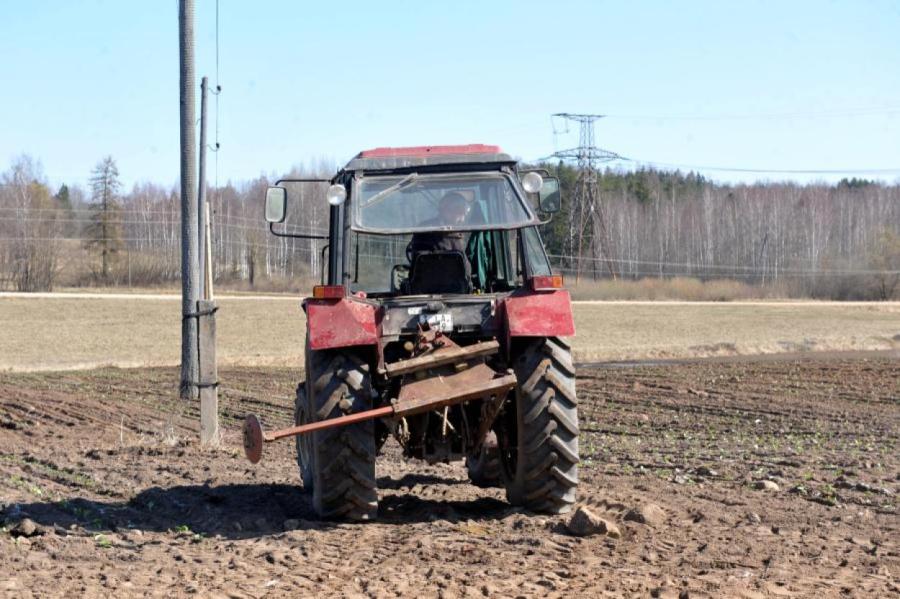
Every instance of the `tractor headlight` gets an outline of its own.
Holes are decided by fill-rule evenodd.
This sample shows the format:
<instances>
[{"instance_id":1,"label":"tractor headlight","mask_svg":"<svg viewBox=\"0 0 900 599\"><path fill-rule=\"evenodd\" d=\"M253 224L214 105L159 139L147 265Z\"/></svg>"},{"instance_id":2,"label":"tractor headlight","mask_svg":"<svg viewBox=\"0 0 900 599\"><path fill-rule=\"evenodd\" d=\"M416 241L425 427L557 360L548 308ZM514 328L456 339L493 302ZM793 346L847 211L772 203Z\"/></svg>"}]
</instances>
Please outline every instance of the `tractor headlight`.
<instances>
[{"instance_id":1,"label":"tractor headlight","mask_svg":"<svg viewBox=\"0 0 900 599\"><path fill-rule=\"evenodd\" d=\"M333 206L338 206L344 203L346 199L346 190L344 186L339 184L336 184L329 187L326 193L326 198L329 204Z\"/></svg>"},{"instance_id":2,"label":"tractor headlight","mask_svg":"<svg viewBox=\"0 0 900 599\"><path fill-rule=\"evenodd\" d=\"M529 193L539 193L543 184L543 179L540 174L533 172L529 172L524 175L522 179L522 184L525 190Z\"/></svg>"}]
</instances>

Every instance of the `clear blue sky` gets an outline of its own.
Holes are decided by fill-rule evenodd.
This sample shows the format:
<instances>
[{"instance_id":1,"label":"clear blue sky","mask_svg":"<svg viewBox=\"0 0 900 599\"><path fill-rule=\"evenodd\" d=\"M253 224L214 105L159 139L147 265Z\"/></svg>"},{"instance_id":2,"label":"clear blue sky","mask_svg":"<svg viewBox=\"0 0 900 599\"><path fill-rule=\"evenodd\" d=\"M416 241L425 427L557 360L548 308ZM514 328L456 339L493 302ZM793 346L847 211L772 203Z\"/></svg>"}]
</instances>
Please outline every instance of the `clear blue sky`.
<instances>
[{"instance_id":1,"label":"clear blue sky","mask_svg":"<svg viewBox=\"0 0 900 599\"><path fill-rule=\"evenodd\" d=\"M219 181L246 179L323 158L340 164L361 149L374 146L481 142L499 144L516 156L534 159L577 144L577 131L553 136L551 112L597 112L612 115L596 125L596 143L625 156L661 163L779 169L849 169L900 168L900 7L897 1L789 2L485 2L313 2L220 0ZM126 185L145 179L171 185L179 178L177 1L44 1L4 2L0 24L0 169L23 151L41 160L49 181L83 183L101 156L114 155ZM215 1L197 0L197 77L206 73L215 84ZM835 179L831 176L708 172L715 178L734 181L760 178ZM900 171L879 176L895 181Z\"/></svg>"}]
</instances>

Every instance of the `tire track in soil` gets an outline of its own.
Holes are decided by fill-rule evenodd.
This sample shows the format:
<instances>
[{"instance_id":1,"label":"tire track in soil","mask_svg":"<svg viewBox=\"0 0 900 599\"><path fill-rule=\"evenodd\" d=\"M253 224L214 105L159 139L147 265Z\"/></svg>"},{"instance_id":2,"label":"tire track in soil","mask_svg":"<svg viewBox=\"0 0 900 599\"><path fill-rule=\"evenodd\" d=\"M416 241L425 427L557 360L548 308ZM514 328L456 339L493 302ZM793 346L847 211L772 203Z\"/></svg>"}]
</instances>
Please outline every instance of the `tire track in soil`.
<instances>
[{"instance_id":1,"label":"tire track in soil","mask_svg":"<svg viewBox=\"0 0 900 599\"><path fill-rule=\"evenodd\" d=\"M314 522L308 496L300 489L291 442L268 446L263 468L247 465L239 449L239 419L253 409L274 425L290 422L296 373L285 369L222 371L226 450L204 451L196 447L196 408L173 399L175 369L12 375L0 379L0 515L11 523L27 514L46 534L18 539L0 532L1 592L16 596L114 593L117 597L197 593L206 596L546 596L647 594L705 596L836 596L846 592L879 596L898 592L900 565L897 494L900 489L900 370L895 359L841 359L804 362L744 362L647 365L624 369L580 369L579 378L583 457L580 501L621 527L622 538L567 536L563 518L524 514L505 503L503 491L469 486L462 466L402 462L396 445L388 444L377 465L381 500L380 521L362 525ZM629 511L650 502L661 507L662 522L646 525L624 519ZM759 479L777 483L778 493L754 489Z\"/></svg>"}]
</instances>

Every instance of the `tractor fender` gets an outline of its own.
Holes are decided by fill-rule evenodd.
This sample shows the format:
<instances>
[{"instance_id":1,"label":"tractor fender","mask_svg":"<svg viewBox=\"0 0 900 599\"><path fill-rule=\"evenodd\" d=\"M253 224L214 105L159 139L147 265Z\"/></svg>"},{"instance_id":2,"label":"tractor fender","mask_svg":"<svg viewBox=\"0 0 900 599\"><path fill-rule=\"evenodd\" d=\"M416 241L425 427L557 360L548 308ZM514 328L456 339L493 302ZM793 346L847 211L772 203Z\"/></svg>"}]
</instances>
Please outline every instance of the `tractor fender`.
<instances>
[{"instance_id":1,"label":"tractor fender","mask_svg":"<svg viewBox=\"0 0 900 599\"><path fill-rule=\"evenodd\" d=\"M354 346L376 345L378 341L375 305L349 298L333 299L316 299L308 298L303 303L303 308L306 313L309 344L310 349L315 350L331 349Z\"/></svg>"},{"instance_id":2,"label":"tractor fender","mask_svg":"<svg viewBox=\"0 0 900 599\"><path fill-rule=\"evenodd\" d=\"M575 329L570 296L568 290L538 291L530 291L521 289L508 296L503 303L508 337L568 337L575 335Z\"/></svg>"}]
</instances>

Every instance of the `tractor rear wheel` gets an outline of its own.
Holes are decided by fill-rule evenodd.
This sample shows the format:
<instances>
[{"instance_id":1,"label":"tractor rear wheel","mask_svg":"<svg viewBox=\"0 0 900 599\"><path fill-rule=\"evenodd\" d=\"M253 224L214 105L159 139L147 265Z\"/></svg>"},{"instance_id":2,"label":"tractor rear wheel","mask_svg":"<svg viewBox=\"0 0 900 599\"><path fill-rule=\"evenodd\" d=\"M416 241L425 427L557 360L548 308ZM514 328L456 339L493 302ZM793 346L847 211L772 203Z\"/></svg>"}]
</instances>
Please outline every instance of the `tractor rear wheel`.
<instances>
[{"instance_id":1,"label":"tractor rear wheel","mask_svg":"<svg viewBox=\"0 0 900 599\"><path fill-rule=\"evenodd\" d=\"M563 339L553 337L534 341L523 349L515 363L515 370L518 380L515 399L515 418L507 420L507 433L501 443L501 457L508 501L534 511L558 514L568 512L574 504L578 479L578 437L579 431L575 385L575 373L569 345Z\"/></svg>"},{"instance_id":2,"label":"tractor rear wheel","mask_svg":"<svg viewBox=\"0 0 900 599\"><path fill-rule=\"evenodd\" d=\"M346 426L316 431L298 439L298 458L305 487L309 479L313 493L313 506L320 518L359 520L373 519L377 513L377 491L375 475L376 446L373 420ZM307 349L307 380L302 393L298 390L298 405L305 399L306 411L299 406L297 412L298 421L314 422L371 409L374 395L368 364L353 355L328 351L314 351Z\"/></svg>"},{"instance_id":3,"label":"tractor rear wheel","mask_svg":"<svg viewBox=\"0 0 900 599\"><path fill-rule=\"evenodd\" d=\"M313 473L312 460L313 456L312 443L312 435L299 435L295 437L297 452L297 461L304 489L312 492L313 486ZM297 387L295 403L295 411L294 416L296 425L304 425L311 422L309 417L310 407L306 391L306 382L301 382Z\"/></svg>"}]
</instances>

